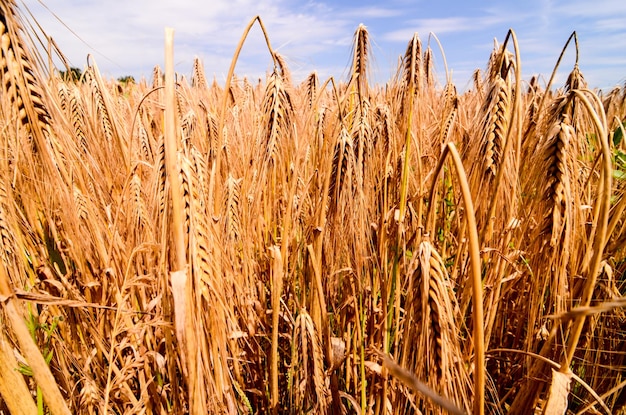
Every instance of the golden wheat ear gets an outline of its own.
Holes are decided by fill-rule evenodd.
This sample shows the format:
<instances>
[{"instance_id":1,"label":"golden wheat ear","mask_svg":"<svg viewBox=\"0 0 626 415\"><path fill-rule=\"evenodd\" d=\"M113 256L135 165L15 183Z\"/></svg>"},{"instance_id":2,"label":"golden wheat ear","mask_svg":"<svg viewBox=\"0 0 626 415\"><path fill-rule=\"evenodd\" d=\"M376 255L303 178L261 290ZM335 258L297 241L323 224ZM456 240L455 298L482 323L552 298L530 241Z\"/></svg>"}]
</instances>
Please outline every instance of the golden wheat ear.
<instances>
[{"instance_id":1,"label":"golden wheat ear","mask_svg":"<svg viewBox=\"0 0 626 415\"><path fill-rule=\"evenodd\" d=\"M327 414L329 399L329 392L326 382L326 377L323 365L324 355L319 333L315 328L312 318L305 309L302 309L295 321L292 339L292 347L291 366L289 378L290 385L289 389L290 401L296 413L312 410L319 414Z\"/></svg>"},{"instance_id":2,"label":"golden wheat ear","mask_svg":"<svg viewBox=\"0 0 626 415\"><path fill-rule=\"evenodd\" d=\"M403 60L403 73L402 84L410 90L416 92L420 86L422 75L422 45L418 33L414 33L411 39L408 43Z\"/></svg>"},{"instance_id":3,"label":"golden wheat ear","mask_svg":"<svg viewBox=\"0 0 626 415\"><path fill-rule=\"evenodd\" d=\"M191 81L192 87L198 88L202 90L208 89L208 84L205 75L204 66L201 60L197 57L194 57L193 68Z\"/></svg>"},{"instance_id":4,"label":"golden wheat ear","mask_svg":"<svg viewBox=\"0 0 626 415\"><path fill-rule=\"evenodd\" d=\"M365 179L365 174L369 171L368 167L368 163L374 144L374 138L370 120L370 107L369 100L363 99L358 109L356 118L352 128L352 137L356 160L357 172L357 181L359 184L359 189L362 189Z\"/></svg>"},{"instance_id":5,"label":"golden wheat ear","mask_svg":"<svg viewBox=\"0 0 626 415\"><path fill-rule=\"evenodd\" d=\"M16 7L14 1L8 1L0 3L0 35L1 45L0 80L4 93L13 105L21 125L34 141L35 149L38 153L49 175L66 174L62 166L64 157L61 146L52 135L52 119L45 102L46 95L39 81L39 74L30 50L22 39L22 29L19 17L16 12ZM70 182L66 175L65 181Z\"/></svg>"},{"instance_id":6,"label":"golden wheat ear","mask_svg":"<svg viewBox=\"0 0 626 415\"><path fill-rule=\"evenodd\" d=\"M460 329L457 325L459 309L444 262L435 248L428 240L424 240L419 245L407 271L409 285L404 326L405 345L413 345L402 348L401 359L402 365L415 373L418 378L425 379L430 388L469 411L470 403L469 373L458 364L463 358L459 339L456 334ZM428 402L424 401L419 405L434 410Z\"/></svg>"},{"instance_id":7,"label":"golden wheat ear","mask_svg":"<svg viewBox=\"0 0 626 415\"><path fill-rule=\"evenodd\" d=\"M483 139L481 152L484 156L485 163L484 168L484 174L491 178L495 178L503 160L503 152L507 131L509 127L510 95L510 91L505 80L501 76L496 76L490 86L487 99L484 110L486 115L483 127Z\"/></svg>"},{"instance_id":8,"label":"golden wheat ear","mask_svg":"<svg viewBox=\"0 0 626 415\"><path fill-rule=\"evenodd\" d=\"M307 77L306 84L306 92L307 102L309 109L313 110L315 108L315 104L317 100L319 87L319 80L317 72L313 72Z\"/></svg>"},{"instance_id":9,"label":"golden wheat ear","mask_svg":"<svg viewBox=\"0 0 626 415\"><path fill-rule=\"evenodd\" d=\"M274 57L276 64L278 70L286 87L292 87L292 76L284 56L278 52L274 52Z\"/></svg>"},{"instance_id":10,"label":"golden wheat ear","mask_svg":"<svg viewBox=\"0 0 626 415\"><path fill-rule=\"evenodd\" d=\"M368 69L370 50L370 46L369 33L365 25L360 24L355 33L353 51L350 84L357 82L358 94L359 98L361 99L367 96L368 90Z\"/></svg>"},{"instance_id":11,"label":"golden wheat ear","mask_svg":"<svg viewBox=\"0 0 626 415\"><path fill-rule=\"evenodd\" d=\"M459 101L455 85L451 83L447 83L444 89L443 93L444 107L439 129L439 133L438 144L441 146L445 145L449 140L454 123L457 116L459 106L458 101Z\"/></svg>"},{"instance_id":12,"label":"golden wheat ear","mask_svg":"<svg viewBox=\"0 0 626 415\"><path fill-rule=\"evenodd\" d=\"M239 239L241 232L240 209L240 192L242 179L236 179L231 175L229 175L224 186L223 202L224 220L224 232L228 239L233 240Z\"/></svg>"},{"instance_id":13,"label":"golden wheat ear","mask_svg":"<svg viewBox=\"0 0 626 415\"><path fill-rule=\"evenodd\" d=\"M264 133L262 158L268 165L276 165L280 161L276 158L281 156L280 150L291 138L293 111L293 107L290 95L286 89L284 81L281 75L275 72L269 78L263 105L263 112L267 118L264 121Z\"/></svg>"},{"instance_id":14,"label":"golden wheat ear","mask_svg":"<svg viewBox=\"0 0 626 415\"><path fill-rule=\"evenodd\" d=\"M355 188L353 184L356 165L355 155L352 138L344 126L341 131L333 153L331 172L329 186L329 206L328 215L332 220L338 212L341 206L342 197L350 197Z\"/></svg>"},{"instance_id":15,"label":"golden wheat ear","mask_svg":"<svg viewBox=\"0 0 626 415\"><path fill-rule=\"evenodd\" d=\"M84 77L93 98L99 119L101 128L104 135L110 151L117 153L123 161L125 166L129 166L129 157L127 153L127 144L121 135L114 112L113 111L114 106L107 90L96 63L92 62L85 72Z\"/></svg>"}]
</instances>

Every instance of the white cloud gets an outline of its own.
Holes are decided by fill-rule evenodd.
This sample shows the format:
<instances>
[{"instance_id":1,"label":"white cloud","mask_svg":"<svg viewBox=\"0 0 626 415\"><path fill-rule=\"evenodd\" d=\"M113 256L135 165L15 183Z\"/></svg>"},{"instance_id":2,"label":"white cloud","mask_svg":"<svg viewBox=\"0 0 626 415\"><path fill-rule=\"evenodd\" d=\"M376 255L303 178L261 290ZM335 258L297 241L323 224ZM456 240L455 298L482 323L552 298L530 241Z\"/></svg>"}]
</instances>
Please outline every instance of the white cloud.
<instances>
[{"instance_id":1,"label":"white cloud","mask_svg":"<svg viewBox=\"0 0 626 415\"><path fill-rule=\"evenodd\" d=\"M415 19L404 24L404 28L388 32L383 35L384 39L390 41L397 41L408 42L416 31L424 39L431 32L438 36L443 34L472 32L476 33L495 28L508 20L504 17L493 14L486 14L486 15L475 17L466 17L458 16L454 17L432 18Z\"/></svg>"},{"instance_id":2,"label":"white cloud","mask_svg":"<svg viewBox=\"0 0 626 415\"><path fill-rule=\"evenodd\" d=\"M164 27L175 28L175 55L177 71L188 74L195 56L202 58L208 76L224 77L245 27L255 15L260 15L268 32L272 46L284 55L297 80L317 69L321 77L342 75L349 64L350 51L354 33L359 23L364 23L370 31L374 55L386 82L413 33L418 32L424 43L431 31L442 41L450 69L455 70L455 80L464 83L462 76L485 66L495 38L502 41L508 29L513 27L520 43L524 70L549 74L567 37L574 30L578 30L581 49L581 62L587 65L589 73L602 73L601 64L615 69L606 76L615 77L626 47L624 24L626 20L626 2L619 0L576 1L567 3L563 0L530 0L526 3L498 2L489 6L469 0L458 5L397 0L378 5L309 0L214 0L210 2L195 0L47 0L46 5L83 40L78 39L36 0L23 0L41 25L75 66L83 67L87 54L93 54L104 75L116 77L129 74L150 77L154 65L163 65ZM256 24L248 37L237 66L237 73L252 78L263 77L272 63L261 32ZM452 17L446 8L458 12Z\"/></svg>"},{"instance_id":3,"label":"white cloud","mask_svg":"<svg viewBox=\"0 0 626 415\"><path fill-rule=\"evenodd\" d=\"M431 32L437 34L450 33L467 31L475 29L472 23L472 19L463 17L449 17L445 18L419 19L411 22L409 26L404 28L388 32L382 37L386 40L391 41L397 41L408 42L416 31L420 37L428 36L426 35Z\"/></svg>"},{"instance_id":4,"label":"white cloud","mask_svg":"<svg viewBox=\"0 0 626 415\"><path fill-rule=\"evenodd\" d=\"M555 5L553 11L555 18L559 18L563 19L575 16L579 16L591 19L600 17L617 16L626 17L626 2L619 0L596 0L592 1L582 0L575 0L573 1L562 1L559 5Z\"/></svg>"},{"instance_id":5,"label":"white cloud","mask_svg":"<svg viewBox=\"0 0 626 415\"><path fill-rule=\"evenodd\" d=\"M102 72L117 73L143 71L144 75L163 60L163 40L165 27L175 28L175 59L190 70L194 56L206 57L205 68L208 72L226 72L229 66L224 64L233 54L246 26L255 15L260 15L273 47L283 54L305 62L307 58L334 48L350 45L352 32L351 22L323 4L305 3L296 10L287 1L251 0L218 0L207 3L196 0L132 0L84 1L75 3L59 0L47 0L48 7L80 37L82 41L56 20L52 14L38 5L37 0L27 0L27 5L31 8L41 26L54 38L61 49L75 66L82 66L86 55L91 52L96 58ZM271 62L262 33L255 24L248 37L241 58L243 67L245 59L265 59ZM365 14L392 13L379 8L363 10ZM257 75L261 76L266 69L261 61Z\"/></svg>"}]
</instances>

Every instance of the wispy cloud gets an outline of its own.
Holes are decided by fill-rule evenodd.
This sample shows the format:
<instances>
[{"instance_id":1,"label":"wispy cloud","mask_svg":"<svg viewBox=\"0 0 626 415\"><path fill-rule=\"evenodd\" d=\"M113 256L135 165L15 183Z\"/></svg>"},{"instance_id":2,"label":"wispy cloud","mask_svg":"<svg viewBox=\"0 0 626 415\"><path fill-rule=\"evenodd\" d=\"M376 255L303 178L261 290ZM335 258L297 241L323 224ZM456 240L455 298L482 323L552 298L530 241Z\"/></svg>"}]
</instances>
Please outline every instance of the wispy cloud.
<instances>
[{"instance_id":1,"label":"wispy cloud","mask_svg":"<svg viewBox=\"0 0 626 415\"><path fill-rule=\"evenodd\" d=\"M626 2L619 0L596 0L592 1L582 0L574 0L572 1L564 1L554 5L553 8L555 18L569 18L575 16L581 16L589 19L593 19L604 16L626 16Z\"/></svg>"},{"instance_id":2,"label":"wispy cloud","mask_svg":"<svg viewBox=\"0 0 626 415\"><path fill-rule=\"evenodd\" d=\"M394 30L387 33L382 37L389 41L398 41L407 42L413 35L416 31L420 36L424 36L431 32L438 34L462 32L470 31L474 29L472 19L463 17L449 17L445 18L417 19L412 21L402 29Z\"/></svg>"},{"instance_id":3,"label":"wispy cloud","mask_svg":"<svg viewBox=\"0 0 626 415\"><path fill-rule=\"evenodd\" d=\"M94 54L106 62L102 66L117 72L125 70L134 71L159 64L163 58L163 32L165 27L173 27L175 31L175 52L177 61L186 61L189 67L194 55L210 58L206 65L209 71L213 66L217 72L226 71L228 66L224 66L227 57L232 55L247 23L256 15L260 15L274 45L279 51L303 57L316 55L332 46L349 43L348 22L333 18L319 5L305 4L298 9L290 8L288 2L245 0L224 0L212 1L210 5L194 0L161 1L149 0L135 0L131 2L118 0L98 1L86 1L74 4L56 0L49 0L47 5L84 40L90 47L74 36L48 12L34 4L28 6L37 12L37 20L56 40L73 64L79 66L88 52ZM254 28L246 44L246 56L257 58L264 54L270 60L263 38L258 28ZM223 59L214 59L218 54Z\"/></svg>"},{"instance_id":4,"label":"wispy cloud","mask_svg":"<svg viewBox=\"0 0 626 415\"><path fill-rule=\"evenodd\" d=\"M352 19L369 19L371 18L382 19L403 16L403 11L399 9L375 6L370 6L368 7L362 7L340 8L336 9L341 16Z\"/></svg>"},{"instance_id":5,"label":"wispy cloud","mask_svg":"<svg viewBox=\"0 0 626 415\"><path fill-rule=\"evenodd\" d=\"M175 54L178 72L189 73L195 55L204 60L207 75L223 78L245 27L255 15L260 15L269 33L272 46L285 56L296 79L302 79L315 69L322 76L341 76L349 64L350 51L354 33L360 22L369 28L382 83L387 80L413 33L417 32L424 41L432 31L442 42L450 69L454 71L456 80L463 83L478 68L484 68L491 52L494 38L503 39L509 28L514 29L518 38L523 61L523 74L550 73L563 45L573 30L578 31L581 50L581 66L590 82L597 82L601 86L619 81L626 73L622 56L626 56L626 3L622 0L573 0L529 0L525 2L488 2L452 0L448 2L393 0L381 4L367 0L214 0L209 3L199 0L46 0L46 5L58 15L86 44L75 36L36 0L23 0L41 25L75 66L83 67L87 53L94 55L102 72L110 76L150 76L153 67L163 61L163 39L165 26L175 28ZM254 26L240 56L236 72L253 78L264 76L272 62L258 27Z\"/></svg>"}]
</instances>

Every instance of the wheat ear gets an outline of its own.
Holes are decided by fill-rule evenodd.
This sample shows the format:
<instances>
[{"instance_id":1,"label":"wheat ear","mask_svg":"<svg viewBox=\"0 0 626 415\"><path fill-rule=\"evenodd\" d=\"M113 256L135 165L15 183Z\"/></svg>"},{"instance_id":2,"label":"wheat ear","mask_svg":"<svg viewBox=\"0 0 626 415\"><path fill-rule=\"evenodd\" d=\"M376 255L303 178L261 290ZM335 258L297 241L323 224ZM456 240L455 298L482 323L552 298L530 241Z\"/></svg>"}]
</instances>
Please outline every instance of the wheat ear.
<instances>
[{"instance_id":1,"label":"wheat ear","mask_svg":"<svg viewBox=\"0 0 626 415\"><path fill-rule=\"evenodd\" d=\"M282 77L275 71L269 79L263 106L263 113L265 114L262 150L262 158L268 165L276 165L278 161L279 151L280 146L289 141L291 136L293 112L293 108L290 96L284 86Z\"/></svg>"},{"instance_id":2,"label":"wheat ear","mask_svg":"<svg viewBox=\"0 0 626 415\"><path fill-rule=\"evenodd\" d=\"M193 63L192 79L191 80L192 86L200 89L204 90L208 89L208 84L205 75L204 66L201 60L197 57L195 57Z\"/></svg>"},{"instance_id":3,"label":"wheat ear","mask_svg":"<svg viewBox=\"0 0 626 415\"><path fill-rule=\"evenodd\" d=\"M289 392L292 409L296 413L303 413L311 410L318 414L327 414L329 392L325 380L325 374L323 365L324 355L320 337L311 317L306 310L302 308L295 321L292 339L292 349Z\"/></svg>"}]
</instances>

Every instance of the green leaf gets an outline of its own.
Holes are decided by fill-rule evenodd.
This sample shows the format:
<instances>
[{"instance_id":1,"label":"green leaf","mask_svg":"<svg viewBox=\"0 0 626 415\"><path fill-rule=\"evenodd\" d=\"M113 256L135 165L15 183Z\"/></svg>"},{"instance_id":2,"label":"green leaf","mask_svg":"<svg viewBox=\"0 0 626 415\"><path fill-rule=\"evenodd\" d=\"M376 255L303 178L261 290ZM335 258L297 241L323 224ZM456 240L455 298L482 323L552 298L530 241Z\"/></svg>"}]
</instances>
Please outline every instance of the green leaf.
<instances>
[{"instance_id":1,"label":"green leaf","mask_svg":"<svg viewBox=\"0 0 626 415\"><path fill-rule=\"evenodd\" d=\"M33 372L30 366L20 362L18 362L18 368L17 370L23 375L31 377L33 376Z\"/></svg>"},{"instance_id":2,"label":"green leaf","mask_svg":"<svg viewBox=\"0 0 626 415\"><path fill-rule=\"evenodd\" d=\"M46 351L44 358L45 362L49 365L52 359L54 350L53 352L52 348L51 350Z\"/></svg>"},{"instance_id":3,"label":"green leaf","mask_svg":"<svg viewBox=\"0 0 626 415\"><path fill-rule=\"evenodd\" d=\"M613 144L616 146L618 146L621 142L623 138L623 131L621 127L619 125L615 130L613 136Z\"/></svg>"}]
</instances>

